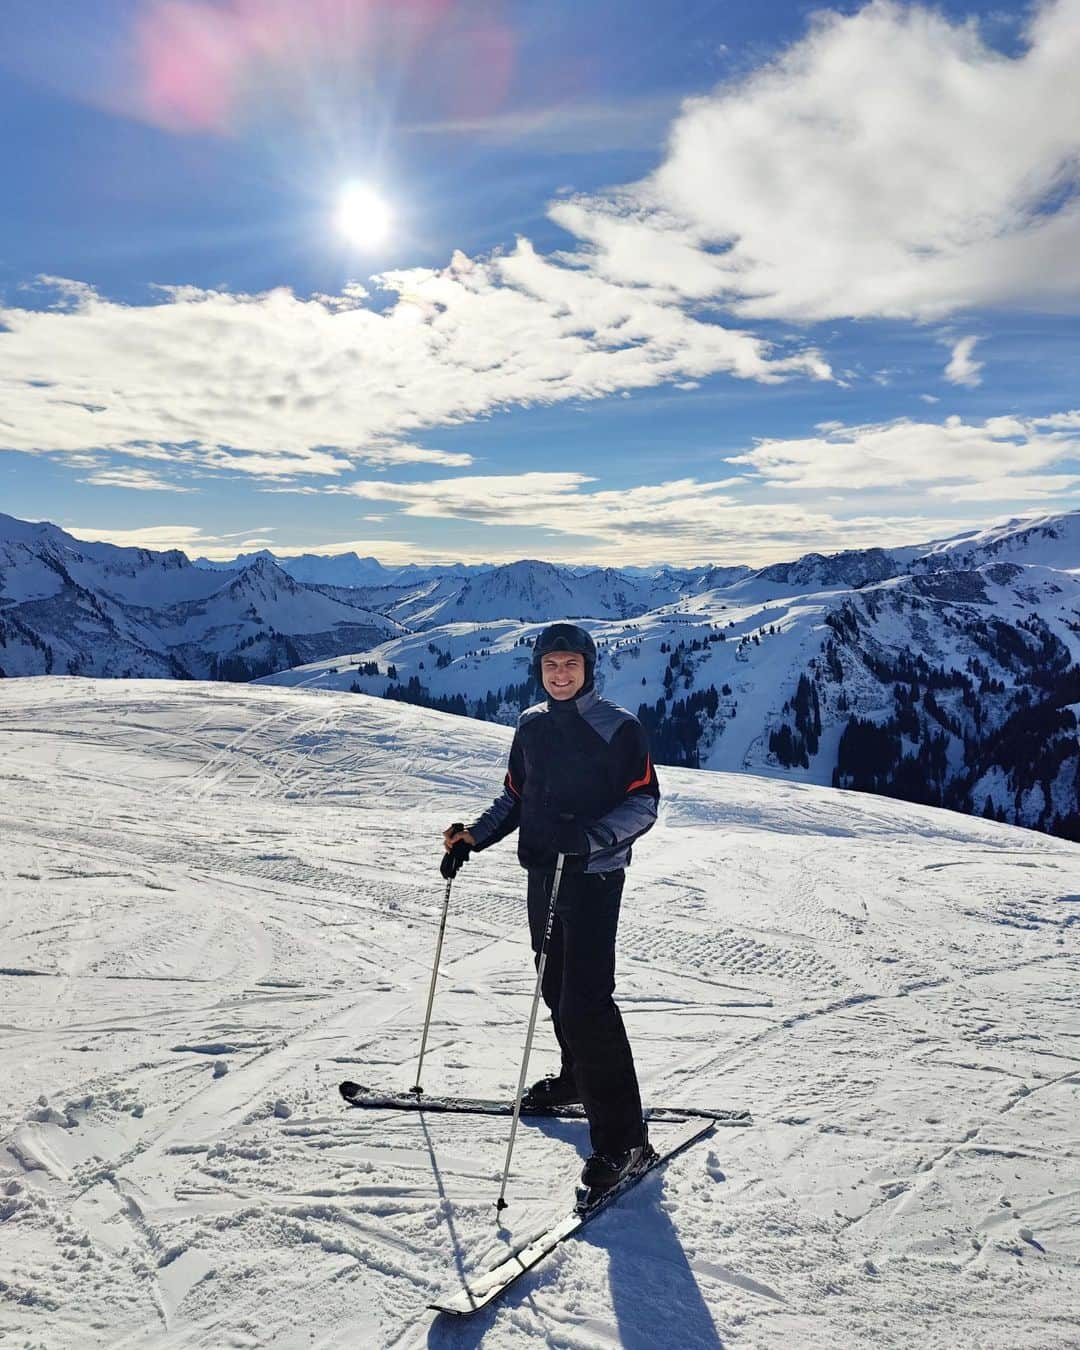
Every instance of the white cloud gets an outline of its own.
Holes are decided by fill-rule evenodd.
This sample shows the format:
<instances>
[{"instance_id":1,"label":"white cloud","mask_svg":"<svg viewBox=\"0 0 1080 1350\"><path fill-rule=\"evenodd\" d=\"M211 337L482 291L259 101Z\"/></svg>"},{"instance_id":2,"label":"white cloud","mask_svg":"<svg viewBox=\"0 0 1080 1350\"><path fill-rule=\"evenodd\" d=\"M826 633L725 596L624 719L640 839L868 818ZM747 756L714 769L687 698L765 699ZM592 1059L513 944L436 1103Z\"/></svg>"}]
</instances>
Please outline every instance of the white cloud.
<instances>
[{"instance_id":1,"label":"white cloud","mask_svg":"<svg viewBox=\"0 0 1080 1350\"><path fill-rule=\"evenodd\" d=\"M468 422L500 408L586 399L724 372L736 377L774 383L795 375L828 378L828 367L814 351L782 356L755 336L696 319L670 298L615 284L540 255L523 239L511 254L480 263L456 252L449 268L400 270L377 279L398 298L385 312L376 311L354 286L338 297L300 298L283 288L255 296L167 287L160 302L138 307L109 301L82 284L66 283L61 310L0 309L0 449L74 453L102 450L264 478L335 477L362 463L380 468L415 462L465 468L472 456L416 446L407 437L420 428Z\"/></svg>"},{"instance_id":2,"label":"white cloud","mask_svg":"<svg viewBox=\"0 0 1080 1350\"><path fill-rule=\"evenodd\" d=\"M1044 470L1080 461L1080 412L1070 411L1039 418L997 417L972 425L953 415L940 424L900 419L887 423L852 426L834 420L819 423L814 437L766 440L723 462L746 467L752 472L711 480L687 478L617 490L605 489L589 474L565 471L466 476L405 483L379 478L323 487L317 490L395 506L405 517L467 521L494 527L489 540L478 539L472 555L477 561L521 556L529 546L503 543L506 531L542 531L546 537L541 556L559 559L561 536L576 540L567 561L619 562L629 555L686 562L722 560L755 564L794 557L807 551L895 545L982 525L977 518L954 519L900 514L881 506L899 490L939 503L1047 500L1069 496L1080 482L1080 475ZM783 491L784 502L746 500L762 484ZM841 519L819 509L822 502L860 512Z\"/></svg>"},{"instance_id":3,"label":"white cloud","mask_svg":"<svg viewBox=\"0 0 1080 1350\"><path fill-rule=\"evenodd\" d=\"M390 467L403 464L431 464L446 467L467 467L473 464L473 456L466 452L448 452L403 442L388 442L384 445L374 444L367 446L357 458L364 464L374 467Z\"/></svg>"},{"instance_id":4,"label":"white cloud","mask_svg":"<svg viewBox=\"0 0 1080 1350\"><path fill-rule=\"evenodd\" d=\"M970 387L977 387L982 381L981 372L985 363L975 361L972 357L972 352L978 340L977 336L966 336L953 345L950 360L944 372L945 379L954 384Z\"/></svg>"},{"instance_id":5,"label":"white cloud","mask_svg":"<svg viewBox=\"0 0 1080 1350\"><path fill-rule=\"evenodd\" d=\"M742 82L687 102L671 133L667 158L649 179L614 193L556 202L550 216L587 243L580 256L597 274L622 285L640 284L686 297L722 299L740 316L815 320L843 316L934 317L967 306L1018 303L1072 309L1080 298L1080 79L1080 0L1043 0L1030 23L1027 50L1010 59L984 45L974 21L956 23L922 6L874 0L853 15L819 11L806 38Z\"/></svg>"},{"instance_id":6,"label":"white cloud","mask_svg":"<svg viewBox=\"0 0 1080 1350\"><path fill-rule=\"evenodd\" d=\"M751 466L771 487L806 490L837 487L868 490L951 482L970 484L976 500L978 485L1028 473L1080 457L1080 425L1069 422L1057 426L1057 418L990 418L980 424L969 424L954 416L939 424L901 419L887 423L835 428L815 437L760 441L752 451L728 458L728 463ZM1056 415L1071 419L1075 414Z\"/></svg>"},{"instance_id":7,"label":"white cloud","mask_svg":"<svg viewBox=\"0 0 1080 1350\"><path fill-rule=\"evenodd\" d=\"M212 534L204 532L201 527L188 525L165 525L131 529L63 524L62 528L74 537L89 542L106 542L122 547L136 547L155 551L180 550L192 558L202 556L218 561L228 561L236 556L239 549L269 548L276 556L287 557L310 553L333 555L355 552L363 556L375 556L388 565L402 565L409 562L426 563L456 561L443 550L435 551L406 541L390 539L365 539L294 546L281 545L268 538L246 538L237 543L235 534Z\"/></svg>"},{"instance_id":8,"label":"white cloud","mask_svg":"<svg viewBox=\"0 0 1080 1350\"><path fill-rule=\"evenodd\" d=\"M322 489L311 486L298 485L290 481L286 480L282 486L265 486L257 488L258 492L268 495L319 495L325 491L331 491L335 489Z\"/></svg>"},{"instance_id":9,"label":"white cloud","mask_svg":"<svg viewBox=\"0 0 1080 1350\"><path fill-rule=\"evenodd\" d=\"M404 514L425 517L461 518L503 525L544 524L549 515L557 512L580 487L595 480L580 473L527 472L522 474L463 477L414 483L401 483L377 480L361 480L328 491L354 495L365 500L399 503L405 507Z\"/></svg>"},{"instance_id":10,"label":"white cloud","mask_svg":"<svg viewBox=\"0 0 1080 1350\"><path fill-rule=\"evenodd\" d=\"M1049 415L1038 420L1040 425L1053 430L1080 430L1080 409Z\"/></svg>"},{"instance_id":11,"label":"white cloud","mask_svg":"<svg viewBox=\"0 0 1080 1350\"><path fill-rule=\"evenodd\" d=\"M305 474L325 476L337 475L352 468L352 461L340 454L327 452L313 447L305 453L290 450L277 453L239 453L214 446L205 446L193 451L185 447L179 449L178 458L215 470L261 478L290 478Z\"/></svg>"},{"instance_id":12,"label":"white cloud","mask_svg":"<svg viewBox=\"0 0 1080 1350\"><path fill-rule=\"evenodd\" d=\"M190 525L166 525L129 529L64 524L62 528L73 537L89 542L107 542L123 547L134 547L152 550L180 550L193 557L204 553L210 556L216 556L232 556L228 551L222 554L220 545L229 537L203 533L202 527Z\"/></svg>"},{"instance_id":13,"label":"white cloud","mask_svg":"<svg viewBox=\"0 0 1080 1350\"><path fill-rule=\"evenodd\" d=\"M1030 500L1056 500L1075 493L1080 486L1080 475L1018 475L987 479L977 483L934 485L927 490L931 496L945 498L957 502L1010 502Z\"/></svg>"},{"instance_id":14,"label":"white cloud","mask_svg":"<svg viewBox=\"0 0 1080 1350\"><path fill-rule=\"evenodd\" d=\"M735 477L711 482L685 479L621 490L595 490L591 477L569 473L528 473L403 483L376 481L351 484L349 491L361 497L402 505L406 516L459 520L548 533L542 556L558 561L619 565L631 557L683 562L761 563L790 559L810 550L833 552L848 548L894 545L975 527L979 521L869 514L842 519L803 504L744 504L729 491L744 481ZM522 545L479 542L473 550L474 560L508 560L523 557ZM576 539L572 549L560 543L560 535Z\"/></svg>"},{"instance_id":15,"label":"white cloud","mask_svg":"<svg viewBox=\"0 0 1080 1350\"><path fill-rule=\"evenodd\" d=\"M94 486L115 487L143 491L189 492L193 490L162 479L147 469L133 468L99 469L80 481Z\"/></svg>"}]
</instances>

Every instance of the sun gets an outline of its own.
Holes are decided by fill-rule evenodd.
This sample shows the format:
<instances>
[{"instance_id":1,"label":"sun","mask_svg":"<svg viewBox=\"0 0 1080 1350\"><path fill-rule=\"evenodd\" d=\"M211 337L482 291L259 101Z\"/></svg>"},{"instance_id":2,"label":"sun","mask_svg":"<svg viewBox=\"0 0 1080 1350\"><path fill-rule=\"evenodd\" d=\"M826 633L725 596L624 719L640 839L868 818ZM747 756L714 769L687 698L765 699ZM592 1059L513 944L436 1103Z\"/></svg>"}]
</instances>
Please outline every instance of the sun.
<instances>
[{"instance_id":1,"label":"sun","mask_svg":"<svg viewBox=\"0 0 1080 1350\"><path fill-rule=\"evenodd\" d=\"M359 248L369 250L376 248L388 238L393 218L390 207L376 189L367 184L354 182L345 185L340 194L336 217L336 224L339 231L350 243Z\"/></svg>"}]
</instances>

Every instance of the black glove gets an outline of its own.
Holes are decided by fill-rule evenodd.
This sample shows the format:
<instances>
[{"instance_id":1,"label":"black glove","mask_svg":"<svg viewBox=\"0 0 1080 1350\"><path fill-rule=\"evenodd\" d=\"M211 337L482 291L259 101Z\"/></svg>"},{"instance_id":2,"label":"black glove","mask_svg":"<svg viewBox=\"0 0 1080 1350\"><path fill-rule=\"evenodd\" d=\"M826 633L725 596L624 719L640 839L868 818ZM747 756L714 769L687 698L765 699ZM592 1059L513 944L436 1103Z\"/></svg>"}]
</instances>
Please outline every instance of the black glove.
<instances>
[{"instance_id":1,"label":"black glove","mask_svg":"<svg viewBox=\"0 0 1080 1350\"><path fill-rule=\"evenodd\" d=\"M458 838L449 850L444 851L440 866L440 871L443 877L449 881L455 877L463 863L467 861L471 853L472 849L466 840ZM465 827L459 823L455 823L450 827L451 831L461 831Z\"/></svg>"},{"instance_id":2,"label":"black glove","mask_svg":"<svg viewBox=\"0 0 1080 1350\"><path fill-rule=\"evenodd\" d=\"M586 855L591 851L584 823L578 818L568 815L556 819L552 824L550 836L550 846L554 852L569 856Z\"/></svg>"}]
</instances>

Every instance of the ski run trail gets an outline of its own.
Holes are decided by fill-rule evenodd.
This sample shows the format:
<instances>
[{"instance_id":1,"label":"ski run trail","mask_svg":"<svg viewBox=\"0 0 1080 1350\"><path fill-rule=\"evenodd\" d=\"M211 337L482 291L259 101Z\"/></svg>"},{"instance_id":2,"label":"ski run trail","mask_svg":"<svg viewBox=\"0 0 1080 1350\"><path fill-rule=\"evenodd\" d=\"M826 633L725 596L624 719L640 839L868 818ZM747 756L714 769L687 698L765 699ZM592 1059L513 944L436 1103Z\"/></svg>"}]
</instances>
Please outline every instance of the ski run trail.
<instances>
[{"instance_id":1,"label":"ski run trail","mask_svg":"<svg viewBox=\"0 0 1080 1350\"><path fill-rule=\"evenodd\" d=\"M618 989L647 1103L749 1108L753 1126L718 1130L637 1187L480 1314L458 1321L430 1313L428 1300L498 1260L566 1212L588 1138L581 1121L522 1121L501 1229L494 1210L510 1121L501 1118L356 1111L337 1098L341 1078L399 1091L412 1084L444 885L437 871L444 825L473 815L500 789L509 730L362 696L240 685L38 678L0 681L0 1345L6 1347L628 1347L639 1350L715 1347L957 1347L1048 1350L1080 1344L1080 846L1027 831L891 800L742 774L661 770L662 818L637 848L623 904ZM455 883L423 1085L432 1093L510 1097L516 1083L533 985L520 871L511 840L469 862ZM540 1020L531 1078L556 1067L550 1023Z\"/></svg>"}]
</instances>

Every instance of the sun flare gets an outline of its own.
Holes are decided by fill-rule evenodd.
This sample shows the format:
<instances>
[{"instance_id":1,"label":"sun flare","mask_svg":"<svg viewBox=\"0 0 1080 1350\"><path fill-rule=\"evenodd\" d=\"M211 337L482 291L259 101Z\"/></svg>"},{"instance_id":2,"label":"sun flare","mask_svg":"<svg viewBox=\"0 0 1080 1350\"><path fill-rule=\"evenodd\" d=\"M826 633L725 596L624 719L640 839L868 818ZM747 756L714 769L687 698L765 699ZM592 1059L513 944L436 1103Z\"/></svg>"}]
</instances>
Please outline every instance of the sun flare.
<instances>
[{"instance_id":1,"label":"sun flare","mask_svg":"<svg viewBox=\"0 0 1080 1350\"><path fill-rule=\"evenodd\" d=\"M392 222L392 213L388 204L372 186L361 183L350 183L343 188L339 200L336 218L337 229L351 244L362 249L374 249L387 240Z\"/></svg>"}]
</instances>

